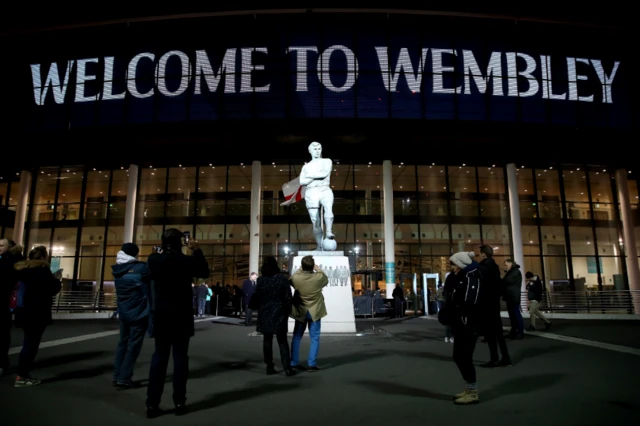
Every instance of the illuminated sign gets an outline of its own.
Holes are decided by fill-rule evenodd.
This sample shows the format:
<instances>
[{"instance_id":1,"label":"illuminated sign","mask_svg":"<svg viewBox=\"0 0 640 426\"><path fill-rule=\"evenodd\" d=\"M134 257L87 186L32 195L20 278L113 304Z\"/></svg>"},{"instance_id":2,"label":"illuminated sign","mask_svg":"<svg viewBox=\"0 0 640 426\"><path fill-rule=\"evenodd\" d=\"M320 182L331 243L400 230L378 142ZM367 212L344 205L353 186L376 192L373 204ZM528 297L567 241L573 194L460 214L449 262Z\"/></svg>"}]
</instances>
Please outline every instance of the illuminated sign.
<instances>
[{"instance_id":1,"label":"illuminated sign","mask_svg":"<svg viewBox=\"0 0 640 426\"><path fill-rule=\"evenodd\" d=\"M289 46L272 59L269 47L229 48L219 55L212 55L205 50L186 51L172 50L160 55L144 51L129 59L110 56L69 60L65 63L30 64L34 103L38 105L120 100L129 97L143 99L156 96L177 97L190 91L193 96L219 92L226 94L269 93L273 89L268 77L278 70L287 69L293 80L292 89L297 93L308 92L311 85L318 84L331 93L343 93L355 90L363 67L350 47L336 44L323 49L316 46ZM481 58L474 50L456 49L371 46L372 51L368 58L374 58L378 84L390 93L405 91L415 94L427 90L432 94L458 95L462 100L466 95L485 94L495 97L539 98L553 100L612 104L614 100L612 86L621 63L592 58L536 56L521 52L495 51ZM260 84L254 81L262 73Z\"/></svg>"}]
</instances>

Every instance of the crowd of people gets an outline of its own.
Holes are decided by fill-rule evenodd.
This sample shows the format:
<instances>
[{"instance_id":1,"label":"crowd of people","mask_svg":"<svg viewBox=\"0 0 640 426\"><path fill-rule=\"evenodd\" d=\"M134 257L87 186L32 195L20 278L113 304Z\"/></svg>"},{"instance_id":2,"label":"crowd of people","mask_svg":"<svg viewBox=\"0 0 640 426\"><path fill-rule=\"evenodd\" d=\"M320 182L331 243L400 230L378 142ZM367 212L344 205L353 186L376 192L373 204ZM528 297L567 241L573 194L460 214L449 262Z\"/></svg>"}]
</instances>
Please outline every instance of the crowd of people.
<instances>
[{"instance_id":1,"label":"crowd of people","mask_svg":"<svg viewBox=\"0 0 640 426\"><path fill-rule=\"evenodd\" d=\"M454 402L460 405L477 404L479 399L473 356L478 337L483 335L490 348L490 361L480 366L486 368L497 368L510 367L512 364L503 330L501 315L501 300L505 300L511 324L511 329L506 337L516 340L522 339L524 332L524 323L521 312L521 290L523 279L520 267L513 259L506 259L504 263L505 274L502 278L500 269L493 257L493 247L485 245L480 248L481 262L476 262L474 252L459 252L450 257L451 271L447 276L443 287L440 292L438 319L445 327L445 341L453 343L453 358L466 384L464 391L454 396ZM544 289L542 282L532 272L526 272L526 287L530 304L531 324L530 329L535 331L535 317L543 320L547 331L552 323L540 312L539 307Z\"/></svg>"},{"instance_id":2,"label":"crowd of people","mask_svg":"<svg viewBox=\"0 0 640 426\"><path fill-rule=\"evenodd\" d=\"M206 315L212 296L225 294L219 286L218 293L203 282L193 285L194 277L203 280L209 277L209 266L196 241L188 239L178 229L167 229L162 236L162 247L150 255L147 262L138 261L139 248L133 243L124 243L111 270L115 279L120 332L114 360L113 385L120 390L140 387L143 382L133 380L134 368L147 335L155 340L148 378L146 408L147 417L154 418L162 414L160 407L170 355L174 356L173 399L176 415L186 414L189 342L194 333L194 317ZM438 294L439 307L438 319L446 328L446 341L453 343L453 358L466 384L464 391L454 397L454 403L463 405L479 403L479 399L473 355L478 337L483 335L490 348L490 360L481 366L488 368L508 367L512 364L503 330L500 310L501 300L505 300L512 326L506 337L519 340L524 334L520 297L523 280L519 265L509 258L504 263L504 277L493 257L493 248L483 245L480 249L481 262L476 262L474 252L459 252L450 257L451 270ZM257 311L257 331L263 335L263 354L267 375L277 374L273 357L273 337L277 340L283 370L286 376L293 376L299 371L315 372L320 370L317 361L320 344L321 323L327 312L322 291L331 281L310 255L302 257L300 269L291 275L280 270L276 258L268 256L263 259L260 276L253 271L240 289L246 325L251 325L252 312ZM8 353L13 314L16 326L24 329L24 339L18 363L15 387L37 386L41 382L30 375L44 330L51 322L52 299L61 289L61 270L52 273L46 247L34 247L24 259L21 246L3 238L0 242L0 284L10 308L2 316L1 375L7 372L9 365ZM535 330L536 318L542 319L547 330L552 325L539 309L544 287L537 275L527 271L527 292L530 303L531 329ZM306 366L301 363L300 342L307 328L311 337ZM287 338L289 318L296 320L290 344ZM393 296L400 300L402 291L398 286ZM191 253L187 255L182 252L185 245Z\"/></svg>"}]
</instances>

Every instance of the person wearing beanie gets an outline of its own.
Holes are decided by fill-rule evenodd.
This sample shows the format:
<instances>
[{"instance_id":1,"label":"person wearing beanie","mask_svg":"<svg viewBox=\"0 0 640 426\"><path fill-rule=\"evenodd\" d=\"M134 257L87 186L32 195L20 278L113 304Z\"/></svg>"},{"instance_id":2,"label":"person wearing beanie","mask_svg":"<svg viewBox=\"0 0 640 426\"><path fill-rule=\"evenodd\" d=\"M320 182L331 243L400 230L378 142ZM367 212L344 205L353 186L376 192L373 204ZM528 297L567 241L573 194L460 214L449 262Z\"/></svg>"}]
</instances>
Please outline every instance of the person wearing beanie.
<instances>
[{"instance_id":1,"label":"person wearing beanie","mask_svg":"<svg viewBox=\"0 0 640 426\"><path fill-rule=\"evenodd\" d=\"M148 418L155 418L162 414L159 406L164 388L168 363L172 354L174 364L173 373L173 399L176 415L183 415L187 413L186 402L186 389L189 372L188 353L190 339L194 334L193 294L192 283L194 278L209 278L209 267L202 251L195 240L185 238L183 233L176 228L166 229L162 236L162 252L153 253L147 258L153 284L152 293L153 336L155 340L155 351L151 360L146 405ZM187 255L182 252L185 246L193 255Z\"/></svg>"},{"instance_id":2,"label":"person wearing beanie","mask_svg":"<svg viewBox=\"0 0 640 426\"><path fill-rule=\"evenodd\" d=\"M117 254L116 264L112 266L112 273L115 279L117 306L120 323L120 338L116 350L114 365L113 383L119 389L127 389L139 387L139 383L132 380L135 364L140 353L149 323L150 307L150 271L146 263L136 260L139 250L138 246L132 243L125 243Z\"/></svg>"},{"instance_id":3,"label":"person wearing beanie","mask_svg":"<svg viewBox=\"0 0 640 426\"><path fill-rule=\"evenodd\" d=\"M444 304L448 306L451 327L454 337L453 358L466 384L465 391L454 396L454 403L458 405L467 405L479 403L478 390L476 380L476 373L473 361L473 355L476 345L480 323L478 311L478 302L481 292L481 280L478 262L474 261L475 252L457 252L449 258L453 268L453 277L449 276L445 285L445 291L447 295L447 300Z\"/></svg>"}]
</instances>

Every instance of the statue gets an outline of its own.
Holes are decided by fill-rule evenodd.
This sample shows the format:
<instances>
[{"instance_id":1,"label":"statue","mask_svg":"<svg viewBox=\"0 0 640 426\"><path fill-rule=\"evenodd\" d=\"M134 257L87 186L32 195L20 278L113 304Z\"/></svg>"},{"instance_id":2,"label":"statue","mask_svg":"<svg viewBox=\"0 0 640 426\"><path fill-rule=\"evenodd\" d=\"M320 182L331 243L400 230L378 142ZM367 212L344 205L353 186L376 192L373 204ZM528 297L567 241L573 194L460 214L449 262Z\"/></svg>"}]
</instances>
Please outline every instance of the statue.
<instances>
[{"instance_id":1,"label":"statue","mask_svg":"<svg viewBox=\"0 0 640 426\"><path fill-rule=\"evenodd\" d=\"M303 166L299 178L282 186L287 201L281 205L288 205L299 200L303 197L311 220L318 251L336 251L337 245L332 229L334 217L332 209L334 198L330 185L330 177L333 170L333 164L331 159L322 158L322 145L317 142L312 142L308 147L312 160ZM323 228L323 216L325 228Z\"/></svg>"}]
</instances>

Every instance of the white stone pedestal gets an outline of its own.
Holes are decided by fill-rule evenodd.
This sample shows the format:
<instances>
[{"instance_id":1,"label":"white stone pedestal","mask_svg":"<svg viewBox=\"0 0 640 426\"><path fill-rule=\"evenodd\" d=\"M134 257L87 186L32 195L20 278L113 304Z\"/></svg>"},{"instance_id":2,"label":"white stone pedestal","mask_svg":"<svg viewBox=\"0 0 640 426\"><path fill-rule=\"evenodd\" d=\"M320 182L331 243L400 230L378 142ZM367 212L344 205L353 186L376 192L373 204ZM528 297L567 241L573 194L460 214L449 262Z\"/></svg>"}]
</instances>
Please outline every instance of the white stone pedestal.
<instances>
[{"instance_id":1,"label":"white stone pedestal","mask_svg":"<svg viewBox=\"0 0 640 426\"><path fill-rule=\"evenodd\" d=\"M356 333L355 319L353 305L351 275L348 257L341 251L299 251L293 260L292 275L299 269L302 257L309 255L313 256L315 262L329 278L329 284L322 290L328 315L321 320L321 333ZM289 333L293 332L295 321L289 318Z\"/></svg>"}]
</instances>

